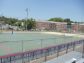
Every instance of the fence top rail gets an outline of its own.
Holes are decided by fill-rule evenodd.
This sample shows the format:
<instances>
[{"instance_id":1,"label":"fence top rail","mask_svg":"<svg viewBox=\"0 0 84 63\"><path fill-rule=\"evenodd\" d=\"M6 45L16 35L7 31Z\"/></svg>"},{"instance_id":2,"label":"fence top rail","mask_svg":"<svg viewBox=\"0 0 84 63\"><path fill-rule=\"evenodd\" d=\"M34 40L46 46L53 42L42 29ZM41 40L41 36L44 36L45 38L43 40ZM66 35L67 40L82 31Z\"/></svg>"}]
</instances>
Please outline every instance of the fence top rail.
<instances>
[{"instance_id":1,"label":"fence top rail","mask_svg":"<svg viewBox=\"0 0 84 63\"><path fill-rule=\"evenodd\" d=\"M25 54L27 54L37 51L48 50L50 48L59 47L59 46L71 44L71 43L74 44L79 41L82 42L80 41L84 41L84 39L83 39L81 40L80 40L68 43L61 44L53 46L43 48L34 50L32 50L24 52L20 52L12 54L11 54L0 56L0 60L2 57L2 59L10 57L17 56Z\"/></svg>"}]
</instances>

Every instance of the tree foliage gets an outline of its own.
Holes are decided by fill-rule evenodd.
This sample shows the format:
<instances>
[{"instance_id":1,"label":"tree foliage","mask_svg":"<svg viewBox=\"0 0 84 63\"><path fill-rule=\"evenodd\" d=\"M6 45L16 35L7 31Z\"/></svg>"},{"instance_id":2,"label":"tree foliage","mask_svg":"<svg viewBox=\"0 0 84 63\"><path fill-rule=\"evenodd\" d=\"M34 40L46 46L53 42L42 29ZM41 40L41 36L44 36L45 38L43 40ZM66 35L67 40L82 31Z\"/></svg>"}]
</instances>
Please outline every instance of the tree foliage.
<instances>
[{"instance_id":1,"label":"tree foliage","mask_svg":"<svg viewBox=\"0 0 84 63\"><path fill-rule=\"evenodd\" d=\"M3 23L8 24L14 26L22 27L22 22L24 24L23 26L25 29L26 25L28 30L33 29L35 28L36 24L35 19L32 18L27 20L25 19L21 19L21 20L13 18L8 18L4 16L1 16L0 19L0 21L5 22Z\"/></svg>"},{"instance_id":2,"label":"tree foliage","mask_svg":"<svg viewBox=\"0 0 84 63\"><path fill-rule=\"evenodd\" d=\"M12 18L8 18L4 16L1 16L0 19L0 21L2 21L7 24L11 25L15 25L15 24L18 20L19 19Z\"/></svg>"},{"instance_id":3,"label":"tree foliage","mask_svg":"<svg viewBox=\"0 0 84 63\"><path fill-rule=\"evenodd\" d=\"M74 21L72 21L68 18L65 19L58 17L54 18L50 18L48 21L60 22L64 22L71 23Z\"/></svg>"},{"instance_id":4,"label":"tree foliage","mask_svg":"<svg viewBox=\"0 0 84 63\"><path fill-rule=\"evenodd\" d=\"M48 21L60 22L63 22L65 20L63 19L59 17L60 18L50 18Z\"/></svg>"},{"instance_id":5,"label":"tree foliage","mask_svg":"<svg viewBox=\"0 0 84 63\"><path fill-rule=\"evenodd\" d=\"M35 19L31 19L33 18L29 19L25 22L25 27L26 25L28 30L35 29L36 25Z\"/></svg>"},{"instance_id":6,"label":"tree foliage","mask_svg":"<svg viewBox=\"0 0 84 63\"><path fill-rule=\"evenodd\" d=\"M64 19L64 22L67 22L67 28L71 28L71 26L72 20L71 22L69 18L66 19Z\"/></svg>"},{"instance_id":7,"label":"tree foliage","mask_svg":"<svg viewBox=\"0 0 84 63\"><path fill-rule=\"evenodd\" d=\"M71 23L76 23L72 21L71 22L70 18L62 19L64 18L50 18L49 21L60 22L66 22L67 24L67 28L71 28Z\"/></svg>"}]
</instances>

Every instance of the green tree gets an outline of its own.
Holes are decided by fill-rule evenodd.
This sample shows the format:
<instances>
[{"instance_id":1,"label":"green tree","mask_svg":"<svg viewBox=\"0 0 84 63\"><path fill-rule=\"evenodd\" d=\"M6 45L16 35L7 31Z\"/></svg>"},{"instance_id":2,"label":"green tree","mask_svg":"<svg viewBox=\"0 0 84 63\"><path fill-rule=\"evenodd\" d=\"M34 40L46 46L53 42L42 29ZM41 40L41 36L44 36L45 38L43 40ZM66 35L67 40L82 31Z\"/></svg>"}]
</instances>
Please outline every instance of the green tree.
<instances>
[{"instance_id":1,"label":"green tree","mask_svg":"<svg viewBox=\"0 0 84 63\"><path fill-rule=\"evenodd\" d=\"M60 22L63 22L65 20L63 18L57 17L55 18L50 18L48 21Z\"/></svg>"},{"instance_id":2,"label":"green tree","mask_svg":"<svg viewBox=\"0 0 84 63\"><path fill-rule=\"evenodd\" d=\"M26 21L25 22L25 28L27 25L27 30L35 29L36 28L36 24L35 19L31 19L33 18L29 19Z\"/></svg>"},{"instance_id":3,"label":"green tree","mask_svg":"<svg viewBox=\"0 0 84 63\"><path fill-rule=\"evenodd\" d=\"M66 22L67 22L67 31L70 32L71 32L72 23L71 25L72 21L68 18L63 20Z\"/></svg>"},{"instance_id":4,"label":"green tree","mask_svg":"<svg viewBox=\"0 0 84 63\"><path fill-rule=\"evenodd\" d=\"M67 22L67 28L71 28L71 25L72 21L68 18L63 20L65 21L63 22Z\"/></svg>"},{"instance_id":5,"label":"green tree","mask_svg":"<svg viewBox=\"0 0 84 63\"><path fill-rule=\"evenodd\" d=\"M22 22L21 21L17 21L14 25L19 27L23 26L21 24Z\"/></svg>"},{"instance_id":6,"label":"green tree","mask_svg":"<svg viewBox=\"0 0 84 63\"><path fill-rule=\"evenodd\" d=\"M58 17L54 18L50 18L48 21L60 22L67 22L69 24L74 22L69 19L70 18L65 19Z\"/></svg>"},{"instance_id":7,"label":"green tree","mask_svg":"<svg viewBox=\"0 0 84 63\"><path fill-rule=\"evenodd\" d=\"M8 18L4 16L0 16L0 21L2 21L6 24L7 24L20 27L21 28L26 28L26 26L28 30L33 29L37 28L36 27L36 24L35 19L31 18L32 19L24 20L26 19L19 20L15 18ZM22 24L23 22L23 26Z\"/></svg>"},{"instance_id":8,"label":"green tree","mask_svg":"<svg viewBox=\"0 0 84 63\"><path fill-rule=\"evenodd\" d=\"M19 19L12 18L8 18L4 16L1 16L0 19L0 21L2 21L7 24L12 25L14 25L18 20Z\"/></svg>"}]
</instances>

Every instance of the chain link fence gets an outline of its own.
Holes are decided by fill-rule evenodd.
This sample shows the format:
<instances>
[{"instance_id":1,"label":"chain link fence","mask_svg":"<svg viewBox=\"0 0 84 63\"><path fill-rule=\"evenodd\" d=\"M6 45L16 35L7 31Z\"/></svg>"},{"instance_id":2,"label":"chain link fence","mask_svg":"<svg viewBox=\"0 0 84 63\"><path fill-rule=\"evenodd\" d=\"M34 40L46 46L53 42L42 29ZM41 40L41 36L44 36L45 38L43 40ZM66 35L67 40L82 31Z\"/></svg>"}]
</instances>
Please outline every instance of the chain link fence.
<instances>
[{"instance_id":1,"label":"chain link fence","mask_svg":"<svg viewBox=\"0 0 84 63\"><path fill-rule=\"evenodd\" d=\"M62 52L63 50L65 54L66 52L67 53L72 50L72 51L76 50L79 51L83 48L81 46L83 45L84 41L84 40L79 39L77 40L78 39L67 38L64 37L60 39L56 38L52 38L42 39L31 40L27 40L23 41L24 40L20 41L10 41L0 42L0 63L24 63L28 62L31 63L31 61L35 61L36 63L40 63L41 62L36 62L36 61L40 61L43 62L48 60L52 57L49 57L54 54L56 55L53 55L57 57L59 56L64 53ZM81 49L78 49L78 47L81 47ZM83 49L82 52L84 52Z\"/></svg>"}]
</instances>

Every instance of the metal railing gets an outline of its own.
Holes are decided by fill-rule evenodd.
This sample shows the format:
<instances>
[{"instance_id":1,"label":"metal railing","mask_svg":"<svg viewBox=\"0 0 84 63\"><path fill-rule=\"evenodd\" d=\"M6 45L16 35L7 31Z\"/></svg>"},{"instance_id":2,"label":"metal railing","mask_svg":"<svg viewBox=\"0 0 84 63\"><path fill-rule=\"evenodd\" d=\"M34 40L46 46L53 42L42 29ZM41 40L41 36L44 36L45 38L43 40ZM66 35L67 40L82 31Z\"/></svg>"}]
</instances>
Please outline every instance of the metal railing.
<instances>
[{"instance_id":1,"label":"metal railing","mask_svg":"<svg viewBox=\"0 0 84 63\"><path fill-rule=\"evenodd\" d=\"M48 44L45 45L48 47L43 46L43 41L45 40L41 39L40 40L40 45L39 49L38 47L34 49L30 50L26 51L28 50L24 50L24 44L25 46L24 41L22 41L20 42L21 47L21 51L17 52L19 53L16 52L12 54L9 54L0 56L0 63L15 63L13 62L17 63L21 63L22 61L22 63L27 62L29 62L36 59L43 57L45 57L45 62L47 59L46 60L47 56L57 53L57 58L59 56L59 52L64 51L65 49L66 53L68 53L68 49L73 48L73 52L75 50L75 46L82 45L83 44L84 46L84 39L74 41L66 43L61 44L57 44L57 46L54 42L53 45L49 46L51 45L47 46ZM19 44L19 42L20 41L16 41L12 43L15 43L16 42L15 46L17 43L18 42ZM9 40L8 42L6 41L7 42L2 42L0 43L9 43ZM51 38L52 40L55 39L56 41L56 38ZM27 41L27 40L25 41L26 43ZM29 40L29 41L33 41L31 40ZM84 54L84 49L83 52ZM39 42L39 41L38 40L38 42ZM34 44L35 44L35 43L34 42ZM10 45L11 44L9 44L9 45ZM38 46L38 45L37 44L37 46ZM83 48L84 48L84 47L83 46ZM83 54L83 56L84 56L84 55Z\"/></svg>"}]
</instances>

